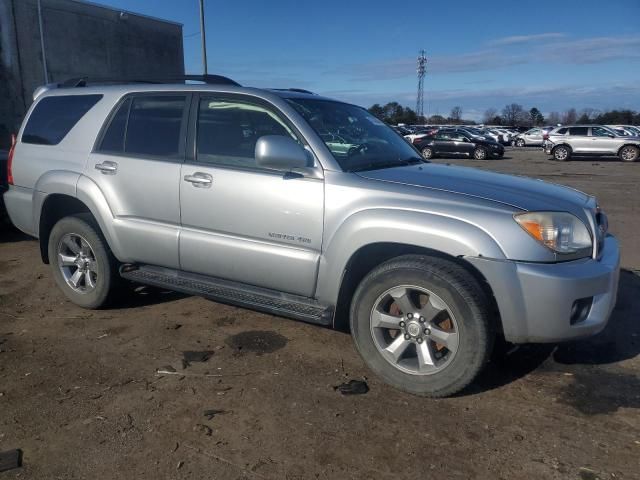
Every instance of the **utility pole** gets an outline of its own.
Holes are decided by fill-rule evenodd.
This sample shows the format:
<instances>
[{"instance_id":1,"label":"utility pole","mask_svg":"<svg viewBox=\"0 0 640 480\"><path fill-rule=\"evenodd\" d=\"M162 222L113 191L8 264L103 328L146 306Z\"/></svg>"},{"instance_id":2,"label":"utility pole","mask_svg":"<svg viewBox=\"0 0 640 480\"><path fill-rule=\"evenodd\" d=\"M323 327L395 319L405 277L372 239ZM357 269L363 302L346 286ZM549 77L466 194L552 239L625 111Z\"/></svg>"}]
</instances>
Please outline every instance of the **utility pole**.
<instances>
[{"instance_id":1,"label":"utility pole","mask_svg":"<svg viewBox=\"0 0 640 480\"><path fill-rule=\"evenodd\" d=\"M37 9L38 15L39 31L41 47L41 52L43 68L44 76L44 83L45 85L49 83L49 79L47 63L45 46L43 26L43 21L41 5L41 0L37 0Z\"/></svg>"},{"instance_id":2,"label":"utility pole","mask_svg":"<svg viewBox=\"0 0 640 480\"><path fill-rule=\"evenodd\" d=\"M202 49L203 71L204 75L208 74L207 58L206 45L205 19L204 4L204 0L200 0L200 23L201 33Z\"/></svg>"},{"instance_id":3,"label":"utility pole","mask_svg":"<svg viewBox=\"0 0 640 480\"><path fill-rule=\"evenodd\" d=\"M419 55L417 58L417 69L418 83L416 105L416 114L420 117L424 117L424 79L426 71L426 65L427 61L424 50L421 50Z\"/></svg>"}]
</instances>

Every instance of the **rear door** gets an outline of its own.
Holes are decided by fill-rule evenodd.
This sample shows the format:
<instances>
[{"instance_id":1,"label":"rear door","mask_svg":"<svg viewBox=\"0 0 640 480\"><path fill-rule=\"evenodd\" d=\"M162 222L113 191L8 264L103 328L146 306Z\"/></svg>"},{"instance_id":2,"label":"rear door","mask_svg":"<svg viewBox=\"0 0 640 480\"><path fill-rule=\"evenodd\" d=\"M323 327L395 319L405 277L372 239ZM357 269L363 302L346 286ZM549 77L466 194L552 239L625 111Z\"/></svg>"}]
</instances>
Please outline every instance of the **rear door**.
<instances>
[{"instance_id":1,"label":"rear door","mask_svg":"<svg viewBox=\"0 0 640 480\"><path fill-rule=\"evenodd\" d=\"M589 152L592 146L591 141L588 135L589 127L570 127L569 130L568 139L573 152L578 153Z\"/></svg>"},{"instance_id":2,"label":"rear door","mask_svg":"<svg viewBox=\"0 0 640 480\"><path fill-rule=\"evenodd\" d=\"M320 165L314 166L316 175L303 175L261 168L256 165L254 152L257 140L264 135L287 135L304 144L303 140L290 123L273 106L256 98L242 95L202 94L193 101L190 128L189 151L181 172L180 193L182 228L180 243L180 262L183 270L310 297L314 293L323 231L324 184Z\"/></svg>"},{"instance_id":3,"label":"rear door","mask_svg":"<svg viewBox=\"0 0 640 480\"><path fill-rule=\"evenodd\" d=\"M130 95L121 100L108 121L87 164L85 175L95 182L105 197L114 218L114 226L128 261L158 265L173 268L179 268L178 243L180 225L179 190L180 171L185 151L186 128L190 95L182 93L154 93Z\"/></svg>"},{"instance_id":4,"label":"rear door","mask_svg":"<svg viewBox=\"0 0 640 480\"><path fill-rule=\"evenodd\" d=\"M451 150L450 132L446 132L442 131L437 133L434 138L434 151L438 154L442 154L447 155L451 154Z\"/></svg>"}]
</instances>

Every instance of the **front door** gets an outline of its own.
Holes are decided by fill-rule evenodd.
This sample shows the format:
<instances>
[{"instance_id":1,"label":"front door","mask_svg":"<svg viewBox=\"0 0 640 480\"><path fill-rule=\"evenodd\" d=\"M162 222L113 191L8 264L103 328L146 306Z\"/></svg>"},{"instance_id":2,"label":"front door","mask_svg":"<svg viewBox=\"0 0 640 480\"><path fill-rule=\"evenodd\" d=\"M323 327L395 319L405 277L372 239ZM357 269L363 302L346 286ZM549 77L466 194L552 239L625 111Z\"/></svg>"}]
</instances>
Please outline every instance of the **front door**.
<instances>
[{"instance_id":1,"label":"front door","mask_svg":"<svg viewBox=\"0 0 640 480\"><path fill-rule=\"evenodd\" d=\"M152 264L172 268L178 268L178 240L180 224L179 192L181 163L184 157L187 116L190 95L180 93L154 94L134 94L124 98L111 116L107 127L87 163L85 175L95 182L104 196L114 217L113 227L127 257L120 260L131 262Z\"/></svg>"},{"instance_id":2,"label":"front door","mask_svg":"<svg viewBox=\"0 0 640 480\"><path fill-rule=\"evenodd\" d=\"M591 127L591 133L590 137L591 141L591 149L593 153L606 154L613 154L617 153L617 148L620 144L620 140L614 137L612 132L602 127L596 126Z\"/></svg>"},{"instance_id":3,"label":"front door","mask_svg":"<svg viewBox=\"0 0 640 480\"><path fill-rule=\"evenodd\" d=\"M313 296L321 250L323 226L324 185L321 175L309 176L259 168L256 164L254 153L256 142L262 135L285 135L304 143L302 139L274 108L251 97L201 94L189 123L195 132L191 141L195 147L182 168L180 188L181 212L180 263L183 270L305 296Z\"/></svg>"}]
</instances>

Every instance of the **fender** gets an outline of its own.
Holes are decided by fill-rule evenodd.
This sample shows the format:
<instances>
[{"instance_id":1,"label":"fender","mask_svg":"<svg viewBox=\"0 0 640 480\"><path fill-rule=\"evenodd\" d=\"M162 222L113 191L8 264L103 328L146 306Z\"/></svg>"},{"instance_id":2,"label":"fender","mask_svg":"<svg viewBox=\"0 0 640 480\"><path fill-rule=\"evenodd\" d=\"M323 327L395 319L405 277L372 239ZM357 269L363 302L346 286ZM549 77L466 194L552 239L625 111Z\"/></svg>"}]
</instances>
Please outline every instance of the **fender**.
<instances>
[{"instance_id":1,"label":"fender","mask_svg":"<svg viewBox=\"0 0 640 480\"><path fill-rule=\"evenodd\" d=\"M51 194L60 194L72 197L76 197L76 185L80 176L80 173L64 170L53 170L47 172L40 177L36 183L33 191L32 204L32 208L33 230L36 237L39 237L40 219L42 208L47 197Z\"/></svg>"},{"instance_id":2,"label":"fender","mask_svg":"<svg viewBox=\"0 0 640 480\"><path fill-rule=\"evenodd\" d=\"M321 301L336 305L342 276L350 257L361 248L370 244L383 242L403 244L436 250L454 257L464 256L483 257L505 260L506 256L496 240L480 227L461 219L426 212L382 208L359 211L347 218L326 244L326 248L320 260L316 298Z\"/></svg>"}]
</instances>

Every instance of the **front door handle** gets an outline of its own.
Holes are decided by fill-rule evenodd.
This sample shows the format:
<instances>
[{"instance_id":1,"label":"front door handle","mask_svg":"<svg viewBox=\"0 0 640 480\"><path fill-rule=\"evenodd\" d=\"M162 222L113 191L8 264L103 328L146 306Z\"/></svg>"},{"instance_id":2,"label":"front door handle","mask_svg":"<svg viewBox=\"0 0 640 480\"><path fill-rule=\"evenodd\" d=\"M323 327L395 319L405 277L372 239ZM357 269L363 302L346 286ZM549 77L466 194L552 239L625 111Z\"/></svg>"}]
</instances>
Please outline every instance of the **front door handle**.
<instances>
[{"instance_id":1,"label":"front door handle","mask_svg":"<svg viewBox=\"0 0 640 480\"><path fill-rule=\"evenodd\" d=\"M185 175L184 178L185 181L193 184L194 187L199 188L210 188L212 181L212 176L208 174L200 172L196 172L191 175Z\"/></svg>"},{"instance_id":2,"label":"front door handle","mask_svg":"<svg viewBox=\"0 0 640 480\"><path fill-rule=\"evenodd\" d=\"M114 175L117 171L118 165L116 162L110 161L106 161L102 162L95 165L95 169L100 171L101 173L105 174L109 174Z\"/></svg>"}]
</instances>

